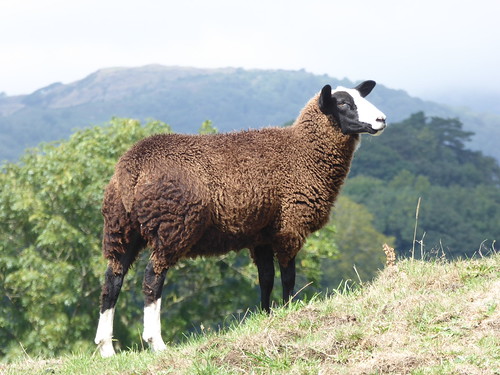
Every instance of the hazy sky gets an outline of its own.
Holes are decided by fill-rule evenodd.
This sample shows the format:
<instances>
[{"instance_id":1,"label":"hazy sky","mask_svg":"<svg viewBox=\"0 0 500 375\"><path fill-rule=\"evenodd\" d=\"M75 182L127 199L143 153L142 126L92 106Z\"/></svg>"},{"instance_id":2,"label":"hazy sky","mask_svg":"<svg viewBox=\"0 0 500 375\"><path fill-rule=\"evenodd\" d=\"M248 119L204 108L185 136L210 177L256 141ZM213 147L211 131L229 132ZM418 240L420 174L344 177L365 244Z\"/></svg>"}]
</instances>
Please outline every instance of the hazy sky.
<instances>
[{"instance_id":1,"label":"hazy sky","mask_svg":"<svg viewBox=\"0 0 500 375\"><path fill-rule=\"evenodd\" d=\"M54 82L68 83L81 79L100 68L120 66L139 66L153 63L200 67L229 67L305 70L310 72L354 80L373 79L391 88L402 89L422 98L432 98L442 90L449 89L500 92L500 0L412 0L300 0L259 0L247 1L225 0L139 0L0 0L0 91L11 95L28 93Z\"/></svg>"}]
</instances>

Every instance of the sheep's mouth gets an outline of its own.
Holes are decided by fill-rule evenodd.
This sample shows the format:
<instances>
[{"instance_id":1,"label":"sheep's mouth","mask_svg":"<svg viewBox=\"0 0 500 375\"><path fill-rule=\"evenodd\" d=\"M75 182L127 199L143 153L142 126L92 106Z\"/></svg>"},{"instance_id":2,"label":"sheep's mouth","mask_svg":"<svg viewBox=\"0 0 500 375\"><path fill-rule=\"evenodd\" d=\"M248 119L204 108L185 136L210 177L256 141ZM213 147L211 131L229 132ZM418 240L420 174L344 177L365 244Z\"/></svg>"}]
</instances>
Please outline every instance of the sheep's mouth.
<instances>
[{"instance_id":1,"label":"sheep's mouth","mask_svg":"<svg viewBox=\"0 0 500 375\"><path fill-rule=\"evenodd\" d=\"M375 135L380 131L379 129L375 129L370 126L368 127L367 127L366 131L368 134Z\"/></svg>"},{"instance_id":2,"label":"sheep's mouth","mask_svg":"<svg viewBox=\"0 0 500 375\"><path fill-rule=\"evenodd\" d=\"M380 134L383 130L383 128L377 129L373 128L370 123L361 123L364 125L362 133L364 133L372 135L376 135Z\"/></svg>"},{"instance_id":3,"label":"sheep's mouth","mask_svg":"<svg viewBox=\"0 0 500 375\"><path fill-rule=\"evenodd\" d=\"M383 125L385 126L383 127L377 131L377 133L373 134L376 136L381 135L384 131L386 129L387 125Z\"/></svg>"},{"instance_id":4,"label":"sheep's mouth","mask_svg":"<svg viewBox=\"0 0 500 375\"><path fill-rule=\"evenodd\" d=\"M368 127L368 133L372 135L377 136L383 133L383 132L387 126L384 121L383 125L382 123L381 126L381 127L377 129L375 129L371 126Z\"/></svg>"}]
</instances>

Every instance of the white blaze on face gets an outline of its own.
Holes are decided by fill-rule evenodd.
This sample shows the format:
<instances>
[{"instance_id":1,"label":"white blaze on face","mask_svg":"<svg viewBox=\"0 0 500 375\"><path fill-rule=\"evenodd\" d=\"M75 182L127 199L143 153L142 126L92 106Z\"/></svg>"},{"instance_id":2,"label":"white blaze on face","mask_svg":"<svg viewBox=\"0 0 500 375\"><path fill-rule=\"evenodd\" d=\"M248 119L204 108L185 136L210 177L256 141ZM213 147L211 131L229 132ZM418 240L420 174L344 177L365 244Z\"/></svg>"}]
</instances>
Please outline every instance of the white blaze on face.
<instances>
[{"instance_id":1,"label":"white blaze on face","mask_svg":"<svg viewBox=\"0 0 500 375\"><path fill-rule=\"evenodd\" d=\"M150 346L153 351L161 351L167 348L162 339L161 334L161 322L160 318L161 308L161 297L154 302L149 305L144 307L144 326L143 337L144 341L148 342Z\"/></svg>"},{"instance_id":2,"label":"white blaze on face","mask_svg":"<svg viewBox=\"0 0 500 375\"><path fill-rule=\"evenodd\" d=\"M332 93L341 91L346 92L352 97L357 108L358 116L360 122L368 123L373 129L379 131L374 135L379 135L386 126L385 120L387 116L371 103L360 95L359 91L355 89L350 89L340 86L333 90L332 89Z\"/></svg>"}]
</instances>

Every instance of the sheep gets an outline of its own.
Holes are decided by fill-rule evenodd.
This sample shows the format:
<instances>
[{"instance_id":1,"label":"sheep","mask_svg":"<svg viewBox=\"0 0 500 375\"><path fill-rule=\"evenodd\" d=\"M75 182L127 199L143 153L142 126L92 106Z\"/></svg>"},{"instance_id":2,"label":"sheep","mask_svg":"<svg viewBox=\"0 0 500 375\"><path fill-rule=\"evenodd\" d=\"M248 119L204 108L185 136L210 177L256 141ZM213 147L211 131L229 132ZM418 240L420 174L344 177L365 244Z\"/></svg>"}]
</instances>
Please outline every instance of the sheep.
<instances>
[{"instance_id":1,"label":"sheep","mask_svg":"<svg viewBox=\"0 0 500 375\"><path fill-rule=\"evenodd\" d=\"M380 134L386 126L386 116L364 98L375 86L375 81L365 81L353 89L339 87L334 90L328 84L307 103L291 127L274 127L223 134L203 135L158 134L137 143L120 158L105 192L102 208L104 218L103 239L103 253L108 262L102 289L99 321L95 341L103 357L114 355L112 337L115 306L125 275L141 249L147 246L153 249L144 275L143 290L145 297L143 338L154 352L166 348L161 335L160 312L162 290L167 270L181 259L222 254L247 247L257 268L261 293L261 309L270 312L270 297L275 276L274 257L279 262L284 301L288 301L294 293L295 275L295 258L308 235L325 225L334 202L349 171L354 152L360 140L360 133Z\"/></svg>"}]
</instances>

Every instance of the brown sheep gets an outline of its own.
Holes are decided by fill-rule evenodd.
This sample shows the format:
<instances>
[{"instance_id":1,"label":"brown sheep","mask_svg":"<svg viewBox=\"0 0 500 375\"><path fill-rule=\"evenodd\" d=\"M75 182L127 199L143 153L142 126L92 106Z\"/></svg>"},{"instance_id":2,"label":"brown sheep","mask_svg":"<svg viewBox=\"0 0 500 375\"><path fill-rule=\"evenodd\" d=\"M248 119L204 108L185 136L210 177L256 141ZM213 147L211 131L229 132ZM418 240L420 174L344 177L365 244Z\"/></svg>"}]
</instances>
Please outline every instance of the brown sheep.
<instances>
[{"instance_id":1,"label":"brown sheep","mask_svg":"<svg viewBox=\"0 0 500 375\"><path fill-rule=\"evenodd\" d=\"M124 276L142 248L149 246L152 250L150 262L146 268L143 285L145 298L143 339L156 351L166 348L160 333L160 310L162 289L167 270L181 259L221 254L247 247L258 269L262 308L269 312L271 292L274 280L274 256L279 262L285 302L292 296L295 282L295 258L308 235L325 225L334 202L347 175L361 133L378 134L385 128L385 115L363 98L376 86L374 81L365 81L354 89L338 88L332 91L329 84L308 102L292 126L285 128L272 128L213 135L199 135L159 134L140 141L121 157L105 193L102 210L104 217L103 253L109 264L105 277L101 298L100 320L95 340L103 356L113 355L112 336L114 309Z\"/></svg>"}]
</instances>

